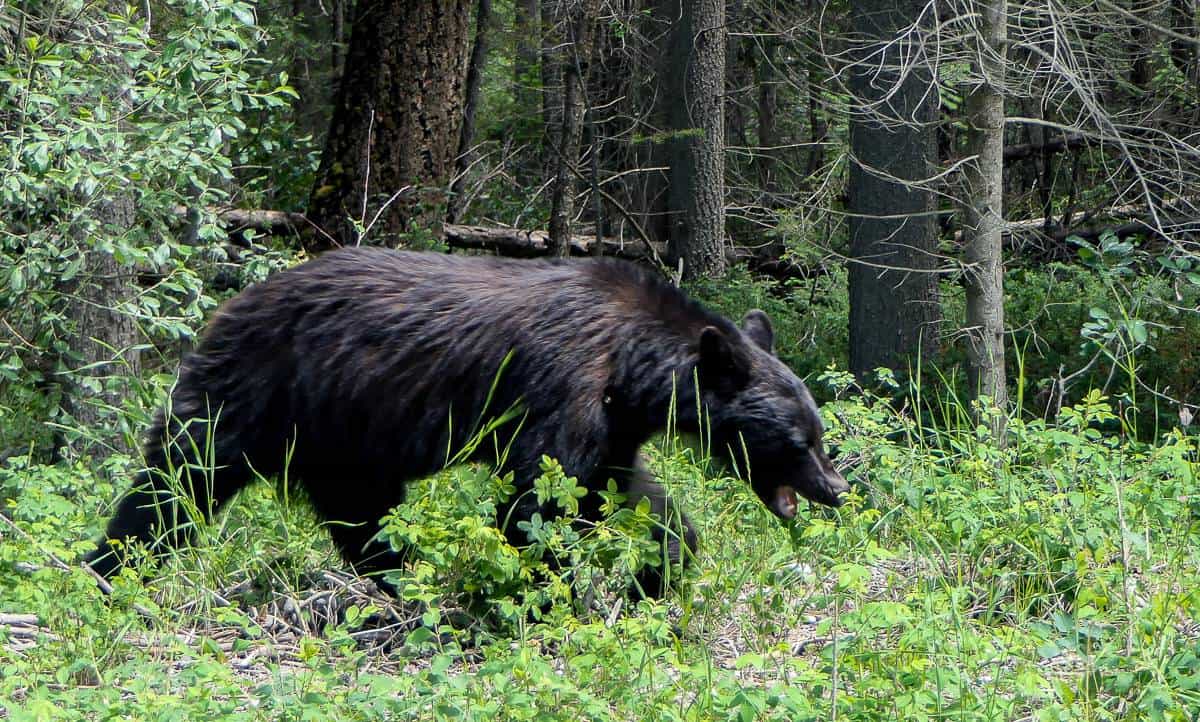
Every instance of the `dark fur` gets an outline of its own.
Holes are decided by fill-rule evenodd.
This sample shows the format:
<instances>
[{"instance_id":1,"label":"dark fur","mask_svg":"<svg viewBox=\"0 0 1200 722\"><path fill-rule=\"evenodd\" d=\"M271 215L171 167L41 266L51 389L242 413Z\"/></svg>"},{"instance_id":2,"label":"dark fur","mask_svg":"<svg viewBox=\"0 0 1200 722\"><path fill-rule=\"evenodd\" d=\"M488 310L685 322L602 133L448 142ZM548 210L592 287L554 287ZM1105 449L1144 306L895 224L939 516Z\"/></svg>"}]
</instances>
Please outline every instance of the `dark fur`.
<instances>
[{"instance_id":1,"label":"dark fur","mask_svg":"<svg viewBox=\"0 0 1200 722\"><path fill-rule=\"evenodd\" d=\"M776 485L788 482L815 500L836 503L841 486L824 472L832 469L819 447L820 421L806 388L770 352L770 323L761 312L751 312L741 330L643 269L611 260L520 261L355 248L338 251L273 276L229 301L214 316L196 352L184 360L167 415L160 414L146 448L148 467L109 523L106 539L133 538L157 547L177 544L184 532L159 530L159 513L173 517L161 470L211 461L192 457L191 442L202 450L211 431L216 472L208 481L193 473L193 495L202 510L215 510L251 479L251 468L265 476L280 474L288 447L295 449L287 473L306 489L320 514L328 520L336 543L361 572L393 567L397 558L371 540L381 514L403 500L404 481L436 472L465 443L480 422L519 404L525 415L499 435L502 444L512 438L503 469L515 472L519 494L537 477L542 454L558 459L567 473L595 491L614 478L634 496L649 496L660 513L674 504L638 465L638 447L666 424L673 395L681 431L699 431L694 372L700 381L700 404L711 418L715 449L734 448L739 459L745 437L755 490L767 501ZM105 576L114 573L121 561L105 542L88 559ZM524 495L513 510L508 533L537 509L531 495ZM494 463L500 450L489 444L478 449L473 458ZM692 525L683 519L683 546L695 548ZM588 494L583 513L597 515L599 495ZM796 465L812 465L807 481L796 482ZM490 387L511 351L490 404L485 405ZM676 539L672 557L685 556Z\"/></svg>"}]
</instances>

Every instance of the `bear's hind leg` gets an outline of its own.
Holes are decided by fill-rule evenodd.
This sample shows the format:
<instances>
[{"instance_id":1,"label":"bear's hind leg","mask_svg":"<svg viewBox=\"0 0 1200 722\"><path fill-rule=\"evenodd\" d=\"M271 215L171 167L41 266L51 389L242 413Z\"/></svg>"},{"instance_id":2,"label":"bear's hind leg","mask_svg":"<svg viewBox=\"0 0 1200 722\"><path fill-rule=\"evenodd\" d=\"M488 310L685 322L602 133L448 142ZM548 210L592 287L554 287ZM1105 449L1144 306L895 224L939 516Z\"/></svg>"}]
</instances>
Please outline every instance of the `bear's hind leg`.
<instances>
[{"instance_id":1,"label":"bear's hind leg","mask_svg":"<svg viewBox=\"0 0 1200 722\"><path fill-rule=\"evenodd\" d=\"M187 543L193 537L195 521L192 509L207 521L226 502L252 479L252 472L243 455L242 446L232 439L237 435L224 435L210 452L194 441L196 434L174 433L169 451L163 448L163 423L160 419L156 426L146 453L148 468L138 473L132 488L119 502L98 547L84 558L91 568L105 578L110 578L126 563L127 555L118 542L131 540L145 544L156 555Z\"/></svg>"}]
</instances>

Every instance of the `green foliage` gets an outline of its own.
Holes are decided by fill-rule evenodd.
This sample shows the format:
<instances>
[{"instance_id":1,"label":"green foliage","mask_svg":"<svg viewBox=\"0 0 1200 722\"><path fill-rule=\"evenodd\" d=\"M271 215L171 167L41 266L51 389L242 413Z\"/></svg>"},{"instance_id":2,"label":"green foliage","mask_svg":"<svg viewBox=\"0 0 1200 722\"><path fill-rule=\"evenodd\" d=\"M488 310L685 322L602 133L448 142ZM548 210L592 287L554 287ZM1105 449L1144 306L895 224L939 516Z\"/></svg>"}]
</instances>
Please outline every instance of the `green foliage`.
<instances>
[{"instance_id":1,"label":"green foliage","mask_svg":"<svg viewBox=\"0 0 1200 722\"><path fill-rule=\"evenodd\" d=\"M600 522L586 522L579 518L580 501L590 492L565 474L556 460L542 459L542 474L528 493L535 496L540 509L557 511L552 516L536 513L519 528L532 542L518 551L505 538L504 530L513 521L497 517L498 508L516 492L510 475L501 478L481 468L454 467L410 489L406 502L384 518L380 535L395 549L404 551L411 563L407 569L387 575L403 599L419 601L429 606L429 626L436 627L438 608L455 607L496 614L507 624L518 624L531 614L538 618L549 604L571 604L573 593L590 597L597 579L604 579L606 587L624 590L642 566L661 564L658 546L649 540L649 531L657 522L645 500L629 509L611 481L608 490L600 492L604 517Z\"/></svg>"},{"instance_id":2,"label":"green foliage","mask_svg":"<svg viewBox=\"0 0 1200 722\"><path fill-rule=\"evenodd\" d=\"M1078 241L1081 263L1054 263L1036 267L1018 266L1005 273L1005 316L1010 332L1007 363L1015 390L1011 395L1028 415L1038 418L1099 388L1120 401L1125 431L1149 439L1178 422L1178 406L1167 398L1190 400L1200 391L1200 315L1193 310L1200 305L1200 266L1188 255L1151 257L1132 243L1106 233L1096 244ZM702 300L734 319L755 307L766 310L774 322L778 355L803 377L812 379L830 364L846 367L848 344L848 301L845 270L834 266L807 279L782 282L757 278L737 267L725 279L698 283L690 289ZM935 363L925 362L935 385L945 377L961 383L966 349L948 336ZM966 315L962 287L947 281L940 286L940 299L947 329L958 329ZM1069 376L1066 399L1058 398L1057 383ZM819 385L813 389L818 398L827 398ZM883 381L877 388L896 388Z\"/></svg>"},{"instance_id":3,"label":"green foliage","mask_svg":"<svg viewBox=\"0 0 1200 722\"><path fill-rule=\"evenodd\" d=\"M119 579L112 600L103 600L82 571L55 569L49 554L68 561L87 547L113 489L89 468L44 466L12 458L0 474L5 516L30 537L0 530L0 613L34 613L47 632L33 649L0 625L0 706L10 719L141 718L271 719L286 718L805 720L937 719L1187 720L1200 709L1195 620L1200 617L1200 438L1174 431L1153 445L1106 434L1118 412L1112 400L1093 392L1052 422L1014 420L1007 448L995 449L983 427L929 425L924 418L966 418L964 409L943 408L916 417L879 396L845 396L851 378L831 369L813 379L835 400L824 408L829 440L839 451L855 490L844 508L802 510L794 524L779 525L740 479L708 478L692 450L669 442L650 450L652 469L681 499L698 526L702 548L689 584L662 603L620 604L621 592L644 549L632 541L651 521L610 494L607 520L591 527L572 523L582 489L549 459L532 493L552 511L529 525L537 540L530 550L514 550L495 527L498 501L514 493L512 483L482 468L456 467L414 486L407 502L389 515L381 534L411 551L407 567L392 578L418 606L423 622L391 652L358 647L354 634L373 609L353 608L320 635L301 638L276 662L251 610L197 604L221 577L256 577L263 560L289 556L298 569L331 562L328 542L313 535L314 522L266 487L257 487L203 535L202 549L173 558L147 589L132 577ZM545 549L560 557L563 566L550 569L539 562ZM195 566L222 556L218 578ZM241 636L232 649L213 643L232 631ZM243 665L248 654L263 654L257 665Z\"/></svg>"},{"instance_id":4,"label":"green foliage","mask_svg":"<svg viewBox=\"0 0 1200 722\"><path fill-rule=\"evenodd\" d=\"M846 367L848 358L848 299L846 291L846 271L840 267L831 267L806 279L796 279L785 282L765 281L754 277L744 268L738 267L731 270L727 277L718 281L698 281L688 290L699 299L735 319L739 319L750 309L759 308L767 312L772 320L776 336L776 352L796 373L805 378L815 375L831 364Z\"/></svg>"},{"instance_id":5,"label":"green foliage","mask_svg":"<svg viewBox=\"0 0 1200 722\"><path fill-rule=\"evenodd\" d=\"M0 68L0 155L9 158L0 189L0 306L6 322L0 337L0 376L13 384L0 402L16 404L55 385L59 374L72 366L67 339L74 332L69 311L83 284L93 283L88 255L110 256L123 275L141 285L117 301L116 312L134 320L142 337L162 345L191 339L214 300L203 284L204 275L225 259L224 234L208 211L200 211L193 245L182 244L178 207L210 208L229 200L228 186L238 165L262 139L247 132L246 115L268 117L284 108L291 93L284 78L256 75L259 31L251 6L241 2L176 0L158 5L153 24L130 7L116 14L91 6L74 10L50 5L27 17L19 43L4 49L5 61ZM112 207L131 207L133 217L114 225ZM39 416L52 417L52 406Z\"/></svg>"}]
</instances>

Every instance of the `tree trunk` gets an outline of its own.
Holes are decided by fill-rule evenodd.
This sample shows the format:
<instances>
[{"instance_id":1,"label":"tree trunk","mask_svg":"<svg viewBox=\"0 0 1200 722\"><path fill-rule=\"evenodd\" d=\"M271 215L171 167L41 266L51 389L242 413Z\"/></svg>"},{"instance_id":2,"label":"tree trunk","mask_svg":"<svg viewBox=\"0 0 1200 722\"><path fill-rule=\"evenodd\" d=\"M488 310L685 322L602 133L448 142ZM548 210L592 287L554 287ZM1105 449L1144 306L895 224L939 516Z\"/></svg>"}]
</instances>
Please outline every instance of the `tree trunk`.
<instances>
[{"instance_id":1,"label":"tree trunk","mask_svg":"<svg viewBox=\"0 0 1200 722\"><path fill-rule=\"evenodd\" d=\"M361 0L356 6L350 45L317 178L310 196L307 215L324 233L312 233L305 242L311 251L366 241L397 246L413 220L428 226L433 233L439 233L443 205L458 143L463 104L463 75L469 32L467 0L424 0L420 2Z\"/></svg>"},{"instance_id":2,"label":"tree trunk","mask_svg":"<svg viewBox=\"0 0 1200 722\"><path fill-rule=\"evenodd\" d=\"M514 107L513 140L525 149L517 157L513 170L514 178L518 187L534 186L540 182L543 165L535 149L544 132L542 125L539 58L542 38L539 17L539 0L516 0L514 7L513 33L516 45L513 61L513 86L512 95Z\"/></svg>"},{"instance_id":3,"label":"tree trunk","mask_svg":"<svg viewBox=\"0 0 1200 722\"><path fill-rule=\"evenodd\" d=\"M557 151L560 147L560 137L562 126L563 91L562 64L564 36L562 29L565 20L558 12L559 0L540 0L541 53L540 64L542 99L542 122L544 133L541 159L544 177L552 177L557 167Z\"/></svg>"},{"instance_id":4,"label":"tree trunk","mask_svg":"<svg viewBox=\"0 0 1200 722\"><path fill-rule=\"evenodd\" d=\"M825 145L828 134L828 124L821 109L820 82L824 79L819 76L817 66L812 63L807 72L806 78L808 101L808 116L809 120L811 149L808 155L807 175L811 176L817 173L825 164Z\"/></svg>"},{"instance_id":5,"label":"tree trunk","mask_svg":"<svg viewBox=\"0 0 1200 722\"><path fill-rule=\"evenodd\" d=\"M319 137L328 129L328 112L340 73L339 66L340 48L344 40L339 16L342 11L340 0L327 9L323 0L291 0L292 36L286 43L292 54L288 62L288 79L300 98L290 106L290 113L295 120L297 133ZM318 55L318 50L328 52L327 56Z\"/></svg>"},{"instance_id":6,"label":"tree trunk","mask_svg":"<svg viewBox=\"0 0 1200 722\"><path fill-rule=\"evenodd\" d=\"M763 57L758 64L756 71L756 78L758 86L757 111L758 133L758 148L755 158L760 188L771 197L777 190L778 183L775 172L775 157L779 143L777 124L778 99L777 92L778 74L775 67L777 42L771 38L764 38L762 42Z\"/></svg>"},{"instance_id":7,"label":"tree trunk","mask_svg":"<svg viewBox=\"0 0 1200 722\"><path fill-rule=\"evenodd\" d=\"M746 17L744 0L731 0L726 7L726 26L733 32L726 32L726 71L724 108L725 112L724 123L726 146L749 147L751 143L748 135L749 115L747 108L753 95L756 84L756 71L757 39L748 35L751 24Z\"/></svg>"},{"instance_id":8,"label":"tree trunk","mask_svg":"<svg viewBox=\"0 0 1200 722\"><path fill-rule=\"evenodd\" d=\"M91 446L88 433L113 426L109 410L120 406L124 392L104 382L111 376L136 378L140 369L138 353L132 349L140 339L133 318L122 305L131 299L135 290L132 269L121 266L111 253L94 247L85 240L84 262L67 309L75 330L68 340L69 356L65 362L72 370L66 372L61 405L85 435L68 443L74 453L81 454ZM113 196L95 204L96 234L108 237L122 236L136 227L136 208L133 194L115 192ZM94 456L107 456L107 447L91 447ZM116 434L104 434L115 441L118 449L125 451Z\"/></svg>"},{"instance_id":9,"label":"tree trunk","mask_svg":"<svg viewBox=\"0 0 1200 722\"><path fill-rule=\"evenodd\" d=\"M571 47L563 54L564 61L562 65L563 92L562 123L556 157L549 228L551 245L556 255L567 256L570 252L571 223L575 208L575 178L577 174L585 106L587 68L591 58L595 24L599 9L599 0L585 0L578 9L575 17L570 20Z\"/></svg>"},{"instance_id":10,"label":"tree trunk","mask_svg":"<svg viewBox=\"0 0 1200 722\"><path fill-rule=\"evenodd\" d=\"M513 28L516 46L513 62L513 93L514 105L519 113L539 105L536 90L541 78L537 75L539 65L540 39L539 4L538 0L516 0L514 8L514 19Z\"/></svg>"},{"instance_id":11,"label":"tree trunk","mask_svg":"<svg viewBox=\"0 0 1200 722\"><path fill-rule=\"evenodd\" d=\"M896 38L916 18L923 3L910 0L898 5L888 0L871 0L852 4L854 29L861 41L853 48L855 61L850 78L854 108L850 123L851 162L848 187L849 227L852 262L849 270L850 334L850 369L860 380L867 380L878 366L901 370L909 358L934 355L940 318L936 282L936 231L933 193L919 183L930 177L935 150L933 128L936 112L929 71L918 66L901 71L907 51Z\"/></svg>"},{"instance_id":12,"label":"tree trunk","mask_svg":"<svg viewBox=\"0 0 1200 722\"><path fill-rule=\"evenodd\" d=\"M1196 17L1197 13L1196 0L1170 0L1170 20L1171 28L1176 34L1170 40L1170 56L1173 63L1181 74L1193 83L1200 83L1200 78L1196 74L1197 63L1200 59L1200 40L1197 36ZM1183 38L1193 38L1190 42Z\"/></svg>"},{"instance_id":13,"label":"tree trunk","mask_svg":"<svg viewBox=\"0 0 1200 722\"><path fill-rule=\"evenodd\" d=\"M1004 98L1003 93L1006 29L1006 0L992 0L979 5L977 58L972 62L980 79L966 96L967 154L977 159L964 167L967 196L963 236L965 265L966 313L969 387L972 395L988 397L1001 411L1006 409L1007 397L1004 350L1003 265L1002 253L1003 203ZM996 441L1002 441L1005 417L1001 413L990 426Z\"/></svg>"},{"instance_id":14,"label":"tree trunk","mask_svg":"<svg viewBox=\"0 0 1200 722\"><path fill-rule=\"evenodd\" d=\"M724 139L723 118L726 38L723 0L683 0L669 41L670 68L666 84L671 89L664 98L670 104L670 187L668 197L670 220L670 244L672 263L682 263L684 279L722 276L726 269L724 251Z\"/></svg>"},{"instance_id":15,"label":"tree trunk","mask_svg":"<svg viewBox=\"0 0 1200 722\"><path fill-rule=\"evenodd\" d=\"M478 0L476 14L476 32L466 77L466 91L454 173L447 210L447 223L455 223L464 206L464 199L462 195L466 186L466 178L471 159L471 154L483 75L488 49L488 27L491 21L491 0Z\"/></svg>"},{"instance_id":16,"label":"tree trunk","mask_svg":"<svg viewBox=\"0 0 1200 722\"><path fill-rule=\"evenodd\" d=\"M71 322L71 334L67 340L67 353L59 361L64 370L61 405L82 435L59 435L76 456L89 452L97 459L108 456L111 451L133 452L124 444L111 410L119 408L128 389L125 384L111 384L111 378L136 378L140 371L140 358L135 348L140 338L131 309L123 307L135 299L137 290L131 266L122 266L113 254L111 241L139 231L135 191L116 180L89 199L78 199L91 210L87 223L77 229L77 242L84 261L75 280L62 284L68 299L66 312ZM113 66L114 87L97 91L112 93L117 107L132 108L125 79L134 77L132 69L117 51L117 35L107 25L94 36L107 42L99 43L95 61ZM124 120L116 121L117 131L127 130ZM117 12L117 3L108 3L107 11ZM110 443L98 445L91 443L98 437Z\"/></svg>"}]
</instances>

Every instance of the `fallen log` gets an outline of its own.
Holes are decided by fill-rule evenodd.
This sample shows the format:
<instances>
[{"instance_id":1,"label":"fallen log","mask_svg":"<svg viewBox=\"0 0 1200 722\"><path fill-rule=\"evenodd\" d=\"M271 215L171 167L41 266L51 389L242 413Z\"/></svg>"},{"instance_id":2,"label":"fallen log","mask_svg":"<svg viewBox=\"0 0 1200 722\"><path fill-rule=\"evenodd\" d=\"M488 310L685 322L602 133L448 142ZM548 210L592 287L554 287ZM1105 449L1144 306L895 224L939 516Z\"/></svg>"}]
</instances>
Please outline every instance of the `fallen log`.
<instances>
[{"instance_id":1,"label":"fallen log","mask_svg":"<svg viewBox=\"0 0 1200 722\"><path fill-rule=\"evenodd\" d=\"M443 229L446 242L452 248L476 250L488 250L503 256L516 257L533 257L544 256L550 254L549 233L545 231L468 225L446 224ZM655 253L659 259L667 254L666 245L661 243L648 243L644 241L628 241L606 237L599 240L602 245L601 255L641 261L654 260ZM572 235L569 243L571 254L583 256L592 255L593 247L596 242L596 236Z\"/></svg>"},{"instance_id":2,"label":"fallen log","mask_svg":"<svg viewBox=\"0 0 1200 722\"><path fill-rule=\"evenodd\" d=\"M1060 244L1071 235L1092 241L1107 231L1122 237L1135 234L1156 235L1152 220L1140 204L1107 209L1103 214L1085 214L1066 228L1054 220L1032 219L1008 222L1004 231L1005 244L1013 251L1043 243ZM442 235L448 246L455 249L486 251L509 257L529 258L547 256L550 250L547 231L460 224L445 224ZM232 229L252 229L266 234L303 232L312 227L303 214L284 211L253 209L229 209L216 211L217 217ZM812 277L823 272L821 268L812 268L793 263L772 254L757 253L736 246L725 251L729 264L744 263L755 272L781 280ZM605 237L599 241L602 245L601 255L648 263L669 273L661 260L668 255L666 243ZM590 256L597 239L590 235L572 235L569 252L574 256ZM1160 218L1187 223L1186 233L1195 233L1196 226L1180 207L1166 206L1160 210ZM187 216L187 208L179 207L176 212L182 218ZM954 232L953 240L957 242L962 234Z\"/></svg>"}]
</instances>

